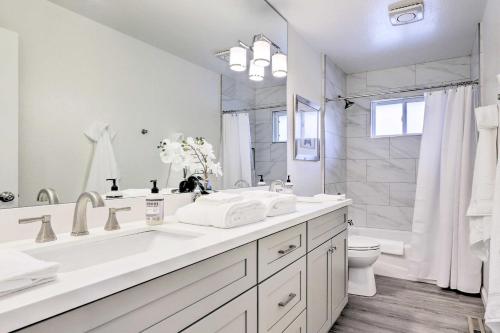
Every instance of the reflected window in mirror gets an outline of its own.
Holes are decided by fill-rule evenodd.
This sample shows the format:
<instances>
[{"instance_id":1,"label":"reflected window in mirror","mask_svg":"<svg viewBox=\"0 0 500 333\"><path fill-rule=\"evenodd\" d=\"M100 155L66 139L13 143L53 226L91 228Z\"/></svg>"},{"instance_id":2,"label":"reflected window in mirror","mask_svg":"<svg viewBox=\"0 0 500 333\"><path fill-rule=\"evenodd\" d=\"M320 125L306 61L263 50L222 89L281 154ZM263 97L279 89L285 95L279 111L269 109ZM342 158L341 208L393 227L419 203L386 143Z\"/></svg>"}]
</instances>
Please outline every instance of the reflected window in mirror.
<instances>
[{"instance_id":1,"label":"reflected window in mirror","mask_svg":"<svg viewBox=\"0 0 500 333\"><path fill-rule=\"evenodd\" d=\"M287 140L287 111L273 111L272 115L273 121L273 143L286 142Z\"/></svg>"}]
</instances>

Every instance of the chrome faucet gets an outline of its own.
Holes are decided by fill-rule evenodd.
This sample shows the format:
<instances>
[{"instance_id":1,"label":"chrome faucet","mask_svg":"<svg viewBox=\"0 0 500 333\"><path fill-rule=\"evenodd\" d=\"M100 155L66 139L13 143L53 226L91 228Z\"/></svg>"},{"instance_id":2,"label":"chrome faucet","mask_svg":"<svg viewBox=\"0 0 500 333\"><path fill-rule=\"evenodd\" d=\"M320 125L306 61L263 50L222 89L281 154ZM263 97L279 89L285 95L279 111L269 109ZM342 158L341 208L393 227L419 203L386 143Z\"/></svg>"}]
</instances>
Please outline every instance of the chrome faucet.
<instances>
[{"instance_id":1,"label":"chrome faucet","mask_svg":"<svg viewBox=\"0 0 500 333\"><path fill-rule=\"evenodd\" d=\"M44 188L39 191L39 192L37 196L37 201L40 202L48 201L49 204L59 204L59 199L57 194L55 190L51 188Z\"/></svg>"},{"instance_id":2,"label":"chrome faucet","mask_svg":"<svg viewBox=\"0 0 500 333\"><path fill-rule=\"evenodd\" d=\"M88 203L91 202L94 208L99 207L104 207L105 205L103 200L100 194L96 192L83 192L78 198L76 202L74 215L73 224L71 235L76 236L88 235L87 217L86 213Z\"/></svg>"},{"instance_id":3,"label":"chrome faucet","mask_svg":"<svg viewBox=\"0 0 500 333\"><path fill-rule=\"evenodd\" d=\"M20 219L18 223L23 224L31 223L40 221L42 222L41 227L38 234L36 238L36 243L42 243L46 242L55 241L57 237L54 232L51 225L51 215L44 215L40 217Z\"/></svg>"},{"instance_id":4,"label":"chrome faucet","mask_svg":"<svg viewBox=\"0 0 500 333\"><path fill-rule=\"evenodd\" d=\"M234 187L239 188L246 188L250 187L250 185L247 181L243 179L241 179L237 180L234 184Z\"/></svg>"},{"instance_id":5,"label":"chrome faucet","mask_svg":"<svg viewBox=\"0 0 500 333\"><path fill-rule=\"evenodd\" d=\"M284 188L285 184L282 180L275 180L270 183L269 190L271 192L282 192ZM280 187L276 186L279 185ZM280 188L281 186L281 190Z\"/></svg>"}]
</instances>

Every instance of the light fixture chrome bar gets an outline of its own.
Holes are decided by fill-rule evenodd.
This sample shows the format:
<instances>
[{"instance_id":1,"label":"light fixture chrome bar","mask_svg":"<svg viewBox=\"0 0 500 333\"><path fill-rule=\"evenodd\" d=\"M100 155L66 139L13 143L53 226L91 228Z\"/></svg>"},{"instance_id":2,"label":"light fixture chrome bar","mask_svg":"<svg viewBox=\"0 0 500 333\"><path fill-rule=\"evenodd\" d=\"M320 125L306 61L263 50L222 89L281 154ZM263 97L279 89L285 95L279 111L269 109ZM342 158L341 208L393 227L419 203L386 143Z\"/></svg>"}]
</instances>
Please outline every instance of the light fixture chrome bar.
<instances>
[{"instance_id":1,"label":"light fixture chrome bar","mask_svg":"<svg viewBox=\"0 0 500 333\"><path fill-rule=\"evenodd\" d=\"M223 110L222 113L236 113L253 111L265 109L278 108L286 107L286 104L278 104L274 105L269 105L252 108L241 109Z\"/></svg>"},{"instance_id":2,"label":"light fixture chrome bar","mask_svg":"<svg viewBox=\"0 0 500 333\"><path fill-rule=\"evenodd\" d=\"M401 93L414 92L428 90L440 89L445 88L479 84L479 80L469 80L467 81L452 82L436 85L424 86L418 87L394 90L381 91L363 94L347 96L340 96L336 98L325 98L326 102L332 102L363 98L374 97Z\"/></svg>"}]
</instances>

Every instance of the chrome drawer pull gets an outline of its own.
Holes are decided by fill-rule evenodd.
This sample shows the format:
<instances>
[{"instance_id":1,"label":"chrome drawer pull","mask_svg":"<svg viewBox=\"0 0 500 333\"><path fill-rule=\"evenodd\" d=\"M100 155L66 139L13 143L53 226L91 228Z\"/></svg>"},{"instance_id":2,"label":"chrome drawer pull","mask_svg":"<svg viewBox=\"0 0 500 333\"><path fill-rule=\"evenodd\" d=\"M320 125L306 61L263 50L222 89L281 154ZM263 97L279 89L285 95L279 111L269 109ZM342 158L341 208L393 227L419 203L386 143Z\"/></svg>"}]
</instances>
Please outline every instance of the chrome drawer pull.
<instances>
[{"instance_id":1,"label":"chrome drawer pull","mask_svg":"<svg viewBox=\"0 0 500 333\"><path fill-rule=\"evenodd\" d=\"M292 251L297 248L297 246L292 244L293 245L289 245L289 247L285 250L279 250L278 253L282 255L286 254Z\"/></svg>"},{"instance_id":2,"label":"chrome drawer pull","mask_svg":"<svg viewBox=\"0 0 500 333\"><path fill-rule=\"evenodd\" d=\"M279 307L284 307L290 303L297 295L295 293L291 293L287 296L289 297L284 301L278 303Z\"/></svg>"}]
</instances>

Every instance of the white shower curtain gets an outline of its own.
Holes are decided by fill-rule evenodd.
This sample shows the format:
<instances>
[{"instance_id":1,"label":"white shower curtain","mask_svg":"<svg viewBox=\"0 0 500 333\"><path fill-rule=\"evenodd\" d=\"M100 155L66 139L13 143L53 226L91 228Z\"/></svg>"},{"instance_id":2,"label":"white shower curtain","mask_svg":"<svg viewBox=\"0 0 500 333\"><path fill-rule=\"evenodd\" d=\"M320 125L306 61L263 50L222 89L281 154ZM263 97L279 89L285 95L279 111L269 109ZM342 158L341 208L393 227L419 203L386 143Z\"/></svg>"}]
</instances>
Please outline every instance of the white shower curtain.
<instances>
[{"instance_id":1,"label":"white shower curtain","mask_svg":"<svg viewBox=\"0 0 500 333\"><path fill-rule=\"evenodd\" d=\"M222 143L223 149L222 153L223 181L223 188L232 188L237 180L242 180L247 182L252 185L251 150L250 124L248 113L232 113L223 115L223 125Z\"/></svg>"},{"instance_id":2,"label":"white shower curtain","mask_svg":"<svg viewBox=\"0 0 500 333\"><path fill-rule=\"evenodd\" d=\"M411 260L410 274L418 279L434 281L439 287L455 289L468 293L479 293L481 285L481 261L471 253L469 245L469 226L466 214L471 194L473 168L477 136L473 111L477 101L477 90L470 86L425 94L426 108L419 163L410 260Z\"/></svg>"}]
</instances>

